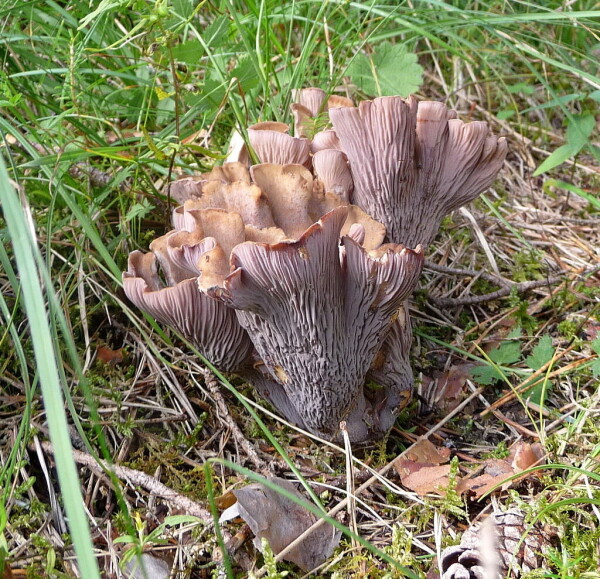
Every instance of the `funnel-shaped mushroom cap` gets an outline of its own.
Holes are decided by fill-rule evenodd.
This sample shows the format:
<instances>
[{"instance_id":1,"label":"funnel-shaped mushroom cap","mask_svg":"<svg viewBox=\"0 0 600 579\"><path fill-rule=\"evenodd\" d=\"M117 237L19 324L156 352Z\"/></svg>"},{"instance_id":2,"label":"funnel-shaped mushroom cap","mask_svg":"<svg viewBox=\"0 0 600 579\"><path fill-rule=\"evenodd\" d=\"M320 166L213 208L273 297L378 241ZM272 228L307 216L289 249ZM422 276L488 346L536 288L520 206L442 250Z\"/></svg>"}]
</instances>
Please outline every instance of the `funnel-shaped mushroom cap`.
<instances>
[{"instance_id":1,"label":"funnel-shaped mushroom cap","mask_svg":"<svg viewBox=\"0 0 600 579\"><path fill-rule=\"evenodd\" d=\"M292 96L295 104L298 104L306 108L309 114L314 117L321 113L328 94L322 89L314 87L310 87L293 91Z\"/></svg>"},{"instance_id":2,"label":"funnel-shaped mushroom cap","mask_svg":"<svg viewBox=\"0 0 600 579\"><path fill-rule=\"evenodd\" d=\"M188 200L200 197L206 182L211 182L215 181L223 183L241 183L250 184L250 176L247 167L241 163L236 162L226 163L222 166L214 167L211 171L198 176L186 177L176 180L170 184L169 191L172 198L182 205Z\"/></svg>"},{"instance_id":3,"label":"funnel-shaped mushroom cap","mask_svg":"<svg viewBox=\"0 0 600 579\"><path fill-rule=\"evenodd\" d=\"M371 101L364 101L356 108L335 108L330 110L330 117L342 149L348 157L354 182L353 202L387 226L389 240L411 246L419 244L428 245L436 235L442 218L451 211L473 199L491 185L506 156L506 141L490 136L486 124L478 122L465 123L454 118L455 114L440 103L428 102L419 103L412 97L406 100L396 97L382 97Z\"/></svg>"},{"instance_id":4,"label":"funnel-shaped mushroom cap","mask_svg":"<svg viewBox=\"0 0 600 579\"><path fill-rule=\"evenodd\" d=\"M248 336L239 324L233 311L199 291L195 276L181 280L170 287L163 287L157 271L156 258L153 253L146 254L136 251L129 256L128 271L123 274L123 284L126 295L139 309L146 312L158 321L179 331L196 346L203 356L216 366L224 371L235 371L243 369L249 362L253 348Z\"/></svg>"},{"instance_id":5,"label":"funnel-shaped mushroom cap","mask_svg":"<svg viewBox=\"0 0 600 579\"><path fill-rule=\"evenodd\" d=\"M350 237L344 237L340 248L340 233L348 214L348 208L338 207L307 229L298 241L272 245L244 243L234 248L231 260L234 271L226 278L223 288L213 290L211 294L238 310L238 319L250 335L259 354L275 381L279 383L305 425L314 432L329 438L336 436L340 421L347 419L356 408L364 404L363 388L365 377L401 305L416 285L423 263L422 253L391 244L369 253ZM356 440L363 439L371 425L353 420L351 436Z\"/></svg>"},{"instance_id":6,"label":"funnel-shaped mushroom cap","mask_svg":"<svg viewBox=\"0 0 600 579\"><path fill-rule=\"evenodd\" d=\"M248 128L248 138L261 163L292 164L308 164L310 160L310 141L305 138L299 138L293 137L287 134L288 126L282 123L268 122L256 124Z\"/></svg>"},{"instance_id":7,"label":"funnel-shaped mushroom cap","mask_svg":"<svg viewBox=\"0 0 600 579\"><path fill-rule=\"evenodd\" d=\"M313 137L311 144L311 152L314 154L322 150L334 149L341 150L341 144L335 131L330 129L329 129L316 133Z\"/></svg>"},{"instance_id":8,"label":"funnel-shaped mushroom cap","mask_svg":"<svg viewBox=\"0 0 600 579\"><path fill-rule=\"evenodd\" d=\"M350 203L350 195L353 189L352 175L349 168L346 156L343 152L332 149L327 149L315 153L313 157L313 166L315 174L323 184L326 192L334 193L346 202Z\"/></svg>"},{"instance_id":9,"label":"funnel-shaped mushroom cap","mask_svg":"<svg viewBox=\"0 0 600 579\"><path fill-rule=\"evenodd\" d=\"M298 103L291 104L292 113L294 117L294 137L299 137L310 138L314 132L315 119L308 108Z\"/></svg>"}]
</instances>

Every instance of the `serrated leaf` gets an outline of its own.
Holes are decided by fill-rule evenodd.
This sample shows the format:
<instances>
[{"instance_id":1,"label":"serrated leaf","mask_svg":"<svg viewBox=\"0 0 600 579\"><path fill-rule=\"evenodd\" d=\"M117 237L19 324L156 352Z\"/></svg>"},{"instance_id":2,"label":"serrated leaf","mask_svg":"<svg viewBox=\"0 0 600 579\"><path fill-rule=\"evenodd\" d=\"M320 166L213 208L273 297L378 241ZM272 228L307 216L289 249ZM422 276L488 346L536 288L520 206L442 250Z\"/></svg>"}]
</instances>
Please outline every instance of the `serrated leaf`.
<instances>
[{"instance_id":1,"label":"serrated leaf","mask_svg":"<svg viewBox=\"0 0 600 579\"><path fill-rule=\"evenodd\" d=\"M245 93L259 85L259 79L254 66L250 58L248 57L243 57L238 63L234 69L230 73L231 78L236 77Z\"/></svg>"},{"instance_id":2,"label":"serrated leaf","mask_svg":"<svg viewBox=\"0 0 600 579\"><path fill-rule=\"evenodd\" d=\"M220 47L227 38L227 33L229 29L229 21L228 16L224 15L217 18L206 27L202 35L207 45L214 49Z\"/></svg>"},{"instance_id":3,"label":"serrated leaf","mask_svg":"<svg viewBox=\"0 0 600 579\"><path fill-rule=\"evenodd\" d=\"M189 65L197 65L204 53L204 49L198 40L189 40L173 47L172 51L174 59Z\"/></svg>"},{"instance_id":4,"label":"serrated leaf","mask_svg":"<svg viewBox=\"0 0 600 579\"><path fill-rule=\"evenodd\" d=\"M194 5L195 3L191 0L173 0L173 9L176 14L182 18L187 20L192 16L194 9Z\"/></svg>"},{"instance_id":5,"label":"serrated leaf","mask_svg":"<svg viewBox=\"0 0 600 579\"><path fill-rule=\"evenodd\" d=\"M531 370L538 370L551 360L554 354L555 350L552 344L552 338L548 335L543 335L533 349L530 356L525 359L525 362Z\"/></svg>"},{"instance_id":6,"label":"serrated leaf","mask_svg":"<svg viewBox=\"0 0 600 579\"><path fill-rule=\"evenodd\" d=\"M516 341L506 341L488 353L489 358L498 365L507 365L515 363L519 361L521 357L521 350L520 343Z\"/></svg>"},{"instance_id":7,"label":"serrated leaf","mask_svg":"<svg viewBox=\"0 0 600 579\"><path fill-rule=\"evenodd\" d=\"M597 359L591 366L592 374L594 378L596 378L600 377L600 359Z\"/></svg>"},{"instance_id":8,"label":"serrated leaf","mask_svg":"<svg viewBox=\"0 0 600 579\"><path fill-rule=\"evenodd\" d=\"M590 345L592 350L597 354L600 356L600 337L592 341Z\"/></svg>"},{"instance_id":9,"label":"serrated leaf","mask_svg":"<svg viewBox=\"0 0 600 579\"><path fill-rule=\"evenodd\" d=\"M469 370L472 377L478 384L483 385L490 385L496 382L504 379L504 377L497 369L492 366L475 366Z\"/></svg>"},{"instance_id":10,"label":"serrated leaf","mask_svg":"<svg viewBox=\"0 0 600 579\"><path fill-rule=\"evenodd\" d=\"M380 44L369 57L361 53L357 54L348 68L347 73L360 90L368 95L379 96L392 96L397 95L405 97L418 90L422 82L423 69L417 62L417 56L407 51L403 45L394 45L387 41Z\"/></svg>"}]
</instances>

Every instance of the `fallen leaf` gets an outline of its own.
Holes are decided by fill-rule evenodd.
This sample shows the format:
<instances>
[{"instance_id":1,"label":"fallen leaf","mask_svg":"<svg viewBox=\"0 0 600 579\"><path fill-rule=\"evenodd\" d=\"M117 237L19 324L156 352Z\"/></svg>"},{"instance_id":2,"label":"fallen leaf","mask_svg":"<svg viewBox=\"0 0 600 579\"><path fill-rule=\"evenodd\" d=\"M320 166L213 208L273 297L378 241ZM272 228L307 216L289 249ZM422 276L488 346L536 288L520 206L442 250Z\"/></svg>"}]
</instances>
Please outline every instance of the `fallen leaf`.
<instances>
[{"instance_id":1,"label":"fallen leaf","mask_svg":"<svg viewBox=\"0 0 600 579\"><path fill-rule=\"evenodd\" d=\"M472 477L467 476L457 483L457 493L462 494L469 491L477 500L495 488L506 490L518 482L524 480L528 475L508 480L515 475L541 463L544 457L543 447L538 443L531 444L521 441L511 447L509 456L504 459L487 459L484 463L484 474Z\"/></svg>"},{"instance_id":2,"label":"fallen leaf","mask_svg":"<svg viewBox=\"0 0 600 579\"><path fill-rule=\"evenodd\" d=\"M103 363L111 365L117 365L123 361L123 349L121 348L113 350L105 346L99 346L96 352L97 360Z\"/></svg>"},{"instance_id":3,"label":"fallen leaf","mask_svg":"<svg viewBox=\"0 0 600 579\"><path fill-rule=\"evenodd\" d=\"M237 500L235 495L231 490L223 495L215 499L215 504L216 502L217 507L221 512L228 508L235 504Z\"/></svg>"},{"instance_id":4,"label":"fallen leaf","mask_svg":"<svg viewBox=\"0 0 600 579\"><path fill-rule=\"evenodd\" d=\"M449 481L450 465L442 465L450 459L450 449L438 447L426 439L421 439L406 451L402 457L396 460L394 466L400 477L403 485L421 496L434 492L442 496L445 494L444 488L448 486Z\"/></svg>"},{"instance_id":5,"label":"fallen leaf","mask_svg":"<svg viewBox=\"0 0 600 579\"><path fill-rule=\"evenodd\" d=\"M464 364L452 365L446 372L435 372L433 378L427 378L428 383L427 385L424 376L424 393L429 404L437 406L442 410L449 411L453 410L459 403L465 390L467 379L471 377L471 370L476 366L472 363L466 363Z\"/></svg>"},{"instance_id":6,"label":"fallen leaf","mask_svg":"<svg viewBox=\"0 0 600 579\"><path fill-rule=\"evenodd\" d=\"M520 441L511 448L510 456L513 458L511 464L515 473L521 472L537 465L542 464L545 454L542 446L538 443L531 444Z\"/></svg>"},{"instance_id":7,"label":"fallen leaf","mask_svg":"<svg viewBox=\"0 0 600 579\"><path fill-rule=\"evenodd\" d=\"M254 543L257 548L261 548L261 540L265 538L276 555L317 521L317 517L303 507L279 493L259 483L254 483L233 492L238 501L223 513L220 523L240 515L250 527L255 536ZM341 533L326 522L304 539L283 558L292 562L305 571L309 571L320 565L328 559L339 542ZM272 482L299 499L306 500L292 482L279 478L271 478Z\"/></svg>"},{"instance_id":8,"label":"fallen leaf","mask_svg":"<svg viewBox=\"0 0 600 579\"><path fill-rule=\"evenodd\" d=\"M437 447L427 439L420 439L415 444L410 447L404 455L404 459L417 463L432 464L442 464L448 461L450 457L450 449L443 447Z\"/></svg>"},{"instance_id":9,"label":"fallen leaf","mask_svg":"<svg viewBox=\"0 0 600 579\"><path fill-rule=\"evenodd\" d=\"M445 495L445 489L448 485L451 466L447 465L425 466L404 476L401 475L401 480L403 485L421 496L424 496L430 493L435 493L441 496Z\"/></svg>"}]
</instances>

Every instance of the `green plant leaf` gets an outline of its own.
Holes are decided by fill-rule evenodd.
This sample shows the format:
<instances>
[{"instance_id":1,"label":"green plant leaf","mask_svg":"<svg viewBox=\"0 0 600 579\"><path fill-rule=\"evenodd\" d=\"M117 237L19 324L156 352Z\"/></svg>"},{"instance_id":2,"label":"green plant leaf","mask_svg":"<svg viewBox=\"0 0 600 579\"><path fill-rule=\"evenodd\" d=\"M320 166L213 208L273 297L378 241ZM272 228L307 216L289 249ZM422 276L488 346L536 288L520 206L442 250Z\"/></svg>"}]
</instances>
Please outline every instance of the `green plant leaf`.
<instances>
[{"instance_id":1,"label":"green plant leaf","mask_svg":"<svg viewBox=\"0 0 600 579\"><path fill-rule=\"evenodd\" d=\"M394 45L387 41L381 43L370 56L358 53L348 68L347 73L362 92L374 96L386 96L399 95L405 97L419 89L422 82L423 69L417 62L417 56L407 51L403 45Z\"/></svg>"},{"instance_id":2,"label":"green plant leaf","mask_svg":"<svg viewBox=\"0 0 600 579\"><path fill-rule=\"evenodd\" d=\"M525 359L525 363L533 370L537 370L541 368L552 359L555 350L552 344L552 338L548 335L543 335L533 349L531 355Z\"/></svg>"},{"instance_id":3,"label":"green plant leaf","mask_svg":"<svg viewBox=\"0 0 600 579\"><path fill-rule=\"evenodd\" d=\"M172 48L173 57L176 60L192 66L197 66L204 53L204 49L198 41L194 39L195 40L190 40L177 45Z\"/></svg>"},{"instance_id":4,"label":"green plant leaf","mask_svg":"<svg viewBox=\"0 0 600 579\"><path fill-rule=\"evenodd\" d=\"M549 179L543 184L543 189L546 193L552 187L560 188L573 193L589 202L595 209L600 210L600 197L596 194L584 190L570 183L555 179Z\"/></svg>"},{"instance_id":5,"label":"green plant leaf","mask_svg":"<svg viewBox=\"0 0 600 579\"><path fill-rule=\"evenodd\" d=\"M477 366L470 369L470 375L478 384L483 385L489 385L493 384L498 381L503 380L503 376L501 372L494 367L490 366L480 365L482 366Z\"/></svg>"},{"instance_id":6,"label":"green plant leaf","mask_svg":"<svg viewBox=\"0 0 600 579\"><path fill-rule=\"evenodd\" d=\"M578 151L587 144L596 124L594 116L591 114L586 114L582 115L577 115L572 117L567 128L566 139L569 144L577 148Z\"/></svg>"},{"instance_id":7,"label":"green plant leaf","mask_svg":"<svg viewBox=\"0 0 600 579\"><path fill-rule=\"evenodd\" d=\"M568 143L557 148L533 173L533 176L537 176L546 172L556 167L575 155L580 150Z\"/></svg>"},{"instance_id":8,"label":"green plant leaf","mask_svg":"<svg viewBox=\"0 0 600 579\"><path fill-rule=\"evenodd\" d=\"M591 348L599 357L591 366L592 374L595 378L600 377L600 337L594 340L591 344Z\"/></svg>"},{"instance_id":9,"label":"green plant leaf","mask_svg":"<svg viewBox=\"0 0 600 579\"><path fill-rule=\"evenodd\" d=\"M567 128L566 137L567 144L561 146L552 153L535 171L532 176L537 176L548 171L561 164L578 153L585 145L589 143L589 138L595 127L595 119L593 115L588 114L576 115L571 118Z\"/></svg>"},{"instance_id":10,"label":"green plant leaf","mask_svg":"<svg viewBox=\"0 0 600 579\"><path fill-rule=\"evenodd\" d=\"M505 341L488 353L489 358L498 365L507 365L515 363L519 361L521 357L521 347L519 342L511 340L512 341Z\"/></svg>"}]
</instances>

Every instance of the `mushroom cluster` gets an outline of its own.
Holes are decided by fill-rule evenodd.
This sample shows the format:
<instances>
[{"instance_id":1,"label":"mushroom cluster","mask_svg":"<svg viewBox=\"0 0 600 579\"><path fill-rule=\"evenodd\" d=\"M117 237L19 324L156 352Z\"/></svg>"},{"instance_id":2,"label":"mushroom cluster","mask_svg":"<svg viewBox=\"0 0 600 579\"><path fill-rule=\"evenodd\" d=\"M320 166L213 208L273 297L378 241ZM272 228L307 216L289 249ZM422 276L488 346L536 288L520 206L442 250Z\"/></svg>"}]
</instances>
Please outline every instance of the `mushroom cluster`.
<instances>
[{"instance_id":1,"label":"mushroom cluster","mask_svg":"<svg viewBox=\"0 0 600 579\"><path fill-rule=\"evenodd\" d=\"M353 442L374 439L388 431L410 397L413 380L408 358L411 340L407 301L417 284L423 264L422 246L432 241L443 215L476 196L490 184L506 154L503 141L488 136L485 124L460 122L443 105L389 97L363 103L356 109L346 98L330 97L318 89L303 89L292 107L295 119L294 136L289 135L287 125L263 122L248 129L249 142L260 164L249 167L250 154L244 145L233 152L233 160L205 174L172 182L170 193L181 205L173 211L173 230L151 243L151 253L132 252L123 280L126 294L137 307L184 334L212 364L222 370L242 376L288 420L326 439L337 439L343 421ZM334 128L315 131L328 114Z\"/></svg>"}]
</instances>

